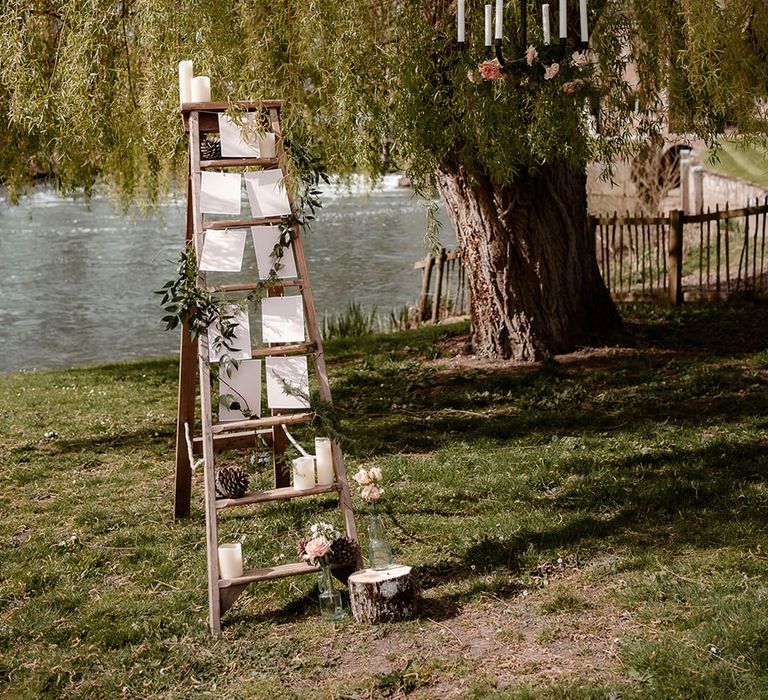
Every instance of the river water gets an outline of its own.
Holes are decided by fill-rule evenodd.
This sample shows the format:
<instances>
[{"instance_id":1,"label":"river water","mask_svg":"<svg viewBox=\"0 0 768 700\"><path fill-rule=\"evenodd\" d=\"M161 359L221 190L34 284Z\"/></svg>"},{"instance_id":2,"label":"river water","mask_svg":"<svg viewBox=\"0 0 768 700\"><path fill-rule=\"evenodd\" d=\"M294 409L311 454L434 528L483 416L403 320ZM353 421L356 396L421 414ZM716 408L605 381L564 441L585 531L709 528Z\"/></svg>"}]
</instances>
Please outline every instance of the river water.
<instances>
[{"instance_id":1,"label":"river water","mask_svg":"<svg viewBox=\"0 0 768 700\"><path fill-rule=\"evenodd\" d=\"M105 196L96 196L88 202L62 199L50 190L38 190L13 207L0 197L0 372L78 366L103 362L168 355L178 352L178 331L164 332L157 290L175 274L175 264L184 240L184 199L169 202L148 218L133 218L117 213ZM410 190L397 187L397 176L389 176L375 189L330 186L325 189L322 208L304 240L318 315L341 313L352 300L385 316L392 309L416 302L421 278L411 265L424 255L425 206ZM445 241L453 238L447 224L441 234Z\"/></svg>"}]
</instances>

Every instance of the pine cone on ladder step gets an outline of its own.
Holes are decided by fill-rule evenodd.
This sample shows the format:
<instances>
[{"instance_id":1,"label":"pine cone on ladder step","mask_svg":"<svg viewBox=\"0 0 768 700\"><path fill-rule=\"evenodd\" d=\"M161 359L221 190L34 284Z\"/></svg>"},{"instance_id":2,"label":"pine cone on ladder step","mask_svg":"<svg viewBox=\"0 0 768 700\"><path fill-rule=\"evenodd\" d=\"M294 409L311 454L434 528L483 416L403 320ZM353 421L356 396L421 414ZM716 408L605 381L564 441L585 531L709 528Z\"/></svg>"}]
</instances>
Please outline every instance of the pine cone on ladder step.
<instances>
[{"instance_id":1,"label":"pine cone on ladder step","mask_svg":"<svg viewBox=\"0 0 768 700\"><path fill-rule=\"evenodd\" d=\"M209 134L200 143L200 155L202 160L214 160L221 159L221 146L220 137Z\"/></svg>"},{"instance_id":2,"label":"pine cone on ladder step","mask_svg":"<svg viewBox=\"0 0 768 700\"><path fill-rule=\"evenodd\" d=\"M347 537L342 537L335 540L331 543L331 553L334 566L332 570L333 575L341 582L346 585L348 577L357 569L358 560L360 549L359 544L354 540Z\"/></svg>"},{"instance_id":3,"label":"pine cone on ladder step","mask_svg":"<svg viewBox=\"0 0 768 700\"><path fill-rule=\"evenodd\" d=\"M249 476L244 470L238 467L224 467L219 469L216 476L215 487L217 495L224 498L241 498L247 491L249 483Z\"/></svg>"}]
</instances>

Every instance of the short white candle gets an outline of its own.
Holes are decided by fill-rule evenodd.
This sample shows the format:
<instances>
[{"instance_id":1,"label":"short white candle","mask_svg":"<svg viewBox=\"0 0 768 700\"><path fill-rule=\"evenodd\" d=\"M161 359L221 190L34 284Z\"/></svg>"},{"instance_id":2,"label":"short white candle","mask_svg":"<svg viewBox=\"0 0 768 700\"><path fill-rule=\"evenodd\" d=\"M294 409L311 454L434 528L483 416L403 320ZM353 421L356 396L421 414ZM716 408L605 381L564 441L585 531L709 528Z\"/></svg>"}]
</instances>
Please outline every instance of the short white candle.
<instances>
[{"instance_id":1,"label":"short white candle","mask_svg":"<svg viewBox=\"0 0 768 700\"><path fill-rule=\"evenodd\" d=\"M457 34L458 42L464 43L465 39L465 0L458 0L457 5Z\"/></svg>"},{"instance_id":2,"label":"short white candle","mask_svg":"<svg viewBox=\"0 0 768 700\"><path fill-rule=\"evenodd\" d=\"M316 438L315 442L317 477L317 481L318 485L326 486L334 484L335 476L331 440L328 438Z\"/></svg>"},{"instance_id":3,"label":"short white candle","mask_svg":"<svg viewBox=\"0 0 768 700\"><path fill-rule=\"evenodd\" d=\"M542 21L543 41L545 45L550 44L550 25L549 4L542 4Z\"/></svg>"},{"instance_id":4,"label":"short white candle","mask_svg":"<svg viewBox=\"0 0 768 700\"><path fill-rule=\"evenodd\" d=\"M206 76L197 76L191 79L191 102L195 103L204 102L211 102L210 78Z\"/></svg>"},{"instance_id":5,"label":"short white candle","mask_svg":"<svg viewBox=\"0 0 768 700\"><path fill-rule=\"evenodd\" d=\"M310 456L296 458L293 461L293 481L294 489L299 490L306 490L315 487L315 471L314 467L315 461L314 457Z\"/></svg>"},{"instance_id":6,"label":"short white candle","mask_svg":"<svg viewBox=\"0 0 768 700\"><path fill-rule=\"evenodd\" d=\"M485 47L492 47L492 22L493 8L491 4L486 4L484 10L485 8Z\"/></svg>"},{"instance_id":7,"label":"short white candle","mask_svg":"<svg viewBox=\"0 0 768 700\"><path fill-rule=\"evenodd\" d=\"M495 27L495 37L498 41L503 38L503 0L496 0Z\"/></svg>"},{"instance_id":8,"label":"short white candle","mask_svg":"<svg viewBox=\"0 0 768 700\"><path fill-rule=\"evenodd\" d=\"M588 33L587 12L587 4L586 0L580 0L580 37L582 42L586 43L588 41L589 31Z\"/></svg>"},{"instance_id":9,"label":"short white candle","mask_svg":"<svg viewBox=\"0 0 768 700\"><path fill-rule=\"evenodd\" d=\"M559 10L558 14L559 24L559 37L563 39L567 38L567 9L566 0L559 0Z\"/></svg>"},{"instance_id":10,"label":"short white candle","mask_svg":"<svg viewBox=\"0 0 768 700\"><path fill-rule=\"evenodd\" d=\"M272 132L267 132L259 137L260 158L274 158L276 155L276 135Z\"/></svg>"},{"instance_id":11,"label":"short white candle","mask_svg":"<svg viewBox=\"0 0 768 700\"><path fill-rule=\"evenodd\" d=\"M229 543L220 545L218 548L219 574L221 579L231 579L240 577L243 573L243 567L241 543Z\"/></svg>"},{"instance_id":12,"label":"short white candle","mask_svg":"<svg viewBox=\"0 0 768 700\"><path fill-rule=\"evenodd\" d=\"M193 61L189 60L179 62L178 67L180 104L189 103L191 100L191 85L193 77Z\"/></svg>"}]
</instances>

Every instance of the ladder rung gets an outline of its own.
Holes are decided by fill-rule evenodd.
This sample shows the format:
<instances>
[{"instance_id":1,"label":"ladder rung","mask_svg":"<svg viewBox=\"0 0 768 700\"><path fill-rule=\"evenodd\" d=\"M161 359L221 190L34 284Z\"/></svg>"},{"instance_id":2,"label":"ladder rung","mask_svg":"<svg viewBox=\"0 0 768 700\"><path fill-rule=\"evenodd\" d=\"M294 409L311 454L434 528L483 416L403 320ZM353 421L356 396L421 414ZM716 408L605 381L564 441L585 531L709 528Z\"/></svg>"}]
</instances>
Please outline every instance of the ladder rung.
<instances>
[{"instance_id":1,"label":"ladder rung","mask_svg":"<svg viewBox=\"0 0 768 700\"><path fill-rule=\"evenodd\" d=\"M271 436L272 432L270 428L259 430L250 430L238 431L230 433L221 433L213 435L214 449L219 450L248 446L260 435L267 436ZM193 437L193 449L195 454L200 454L202 450L203 437Z\"/></svg>"},{"instance_id":2,"label":"ladder rung","mask_svg":"<svg viewBox=\"0 0 768 700\"><path fill-rule=\"evenodd\" d=\"M251 291L259 288L264 284L263 280L259 282L209 286L206 288L212 292L230 292ZM269 288L275 290L287 287L303 286L303 281L297 278L274 281L268 283Z\"/></svg>"},{"instance_id":3,"label":"ladder rung","mask_svg":"<svg viewBox=\"0 0 768 700\"><path fill-rule=\"evenodd\" d=\"M304 562L286 564L268 568L254 569L244 571L242 576L231 579L220 579L218 583L219 588L226 588L233 585L242 585L257 581L275 579L292 576L316 573L320 571L319 566L312 566Z\"/></svg>"},{"instance_id":4,"label":"ladder rung","mask_svg":"<svg viewBox=\"0 0 768 700\"><path fill-rule=\"evenodd\" d=\"M260 166L264 169L273 169L277 167L279 163L277 157L271 158L232 157L234 158L226 158L210 160L201 160L200 165L201 169L214 168L238 167L251 166Z\"/></svg>"},{"instance_id":5,"label":"ladder rung","mask_svg":"<svg viewBox=\"0 0 768 700\"><path fill-rule=\"evenodd\" d=\"M257 491L251 492L239 498L221 498L216 500L216 508L221 509L234 506L242 506L251 504L281 500L289 500L294 498L338 492L340 487L337 483L329 486L316 486L310 489L300 490L290 487L285 487L261 491Z\"/></svg>"},{"instance_id":6,"label":"ladder rung","mask_svg":"<svg viewBox=\"0 0 768 700\"><path fill-rule=\"evenodd\" d=\"M279 425L303 423L312 421L315 413L309 412L302 413L284 414L248 420L217 423L212 425L211 429L214 434L239 430L240 429L255 429L269 427L273 427Z\"/></svg>"},{"instance_id":7,"label":"ladder rung","mask_svg":"<svg viewBox=\"0 0 768 700\"><path fill-rule=\"evenodd\" d=\"M283 216L275 216L245 219L225 220L215 220L203 223L203 229L227 229L244 228L252 226L263 225L287 223L289 219L289 215Z\"/></svg>"},{"instance_id":8,"label":"ladder rung","mask_svg":"<svg viewBox=\"0 0 768 700\"><path fill-rule=\"evenodd\" d=\"M253 348L251 352L253 358L276 356L284 356L294 354L305 354L314 353L317 348L316 343L301 343L303 344L280 345L265 347Z\"/></svg>"}]
</instances>

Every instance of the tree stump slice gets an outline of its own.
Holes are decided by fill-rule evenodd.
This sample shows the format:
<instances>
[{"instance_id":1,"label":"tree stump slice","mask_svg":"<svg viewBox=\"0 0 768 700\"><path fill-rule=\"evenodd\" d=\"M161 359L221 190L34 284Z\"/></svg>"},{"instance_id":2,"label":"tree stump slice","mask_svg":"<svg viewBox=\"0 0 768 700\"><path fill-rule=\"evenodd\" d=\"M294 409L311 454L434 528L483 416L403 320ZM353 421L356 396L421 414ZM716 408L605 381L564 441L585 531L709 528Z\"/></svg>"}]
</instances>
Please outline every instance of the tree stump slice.
<instances>
[{"instance_id":1,"label":"tree stump slice","mask_svg":"<svg viewBox=\"0 0 768 700\"><path fill-rule=\"evenodd\" d=\"M411 575L411 566L395 566L388 569L379 571L367 569L353 573L348 580L351 610L355 619L359 622L374 624L384 622L400 621L412 618L415 613L415 589Z\"/></svg>"}]
</instances>

